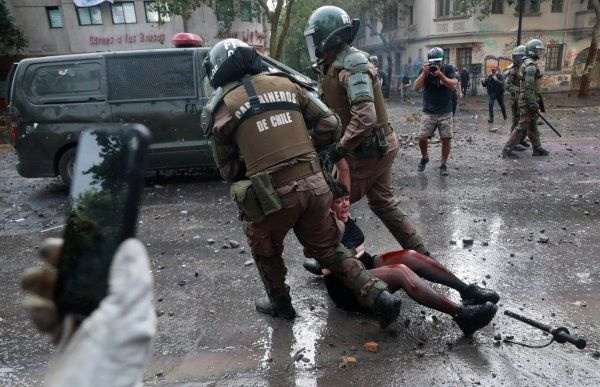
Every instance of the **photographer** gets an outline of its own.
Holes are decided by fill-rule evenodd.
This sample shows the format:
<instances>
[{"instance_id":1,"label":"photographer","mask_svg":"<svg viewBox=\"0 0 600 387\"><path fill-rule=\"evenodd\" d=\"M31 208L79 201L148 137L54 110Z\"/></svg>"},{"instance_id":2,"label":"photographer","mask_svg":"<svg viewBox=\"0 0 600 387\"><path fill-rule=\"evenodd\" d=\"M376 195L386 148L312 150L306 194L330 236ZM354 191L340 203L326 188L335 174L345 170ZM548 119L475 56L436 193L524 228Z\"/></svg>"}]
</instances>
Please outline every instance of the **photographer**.
<instances>
[{"instance_id":1,"label":"photographer","mask_svg":"<svg viewBox=\"0 0 600 387\"><path fill-rule=\"evenodd\" d=\"M414 91L418 91L423 86L423 113L419 138L419 142L422 158L418 166L418 171L423 171L429 161L428 150L428 138L429 140L438 129L442 142L442 150L440 172L442 176L448 175L447 160L450 152L453 123L452 93L458 84L453 66L443 63L444 53L442 49L437 46L428 51L428 59L424 64L422 71L414 83Z\"/></svg>"},{"instance_id":2,"label":"photographer","mask_svg":"<svg viewBox=\"0 0 600 387\"><path fill-rule=\"evenodd\" d=\"M499 72L497 67L493 67L490 74L489 74L486 79L482 81L482 85L487 88L487 92L489 96L489 118L488 122L493 124L494 118L494 101L497 100L500 106L504 121L507 117L504 101L504 79L501 73Z\"/></svg>"}]
</instances>

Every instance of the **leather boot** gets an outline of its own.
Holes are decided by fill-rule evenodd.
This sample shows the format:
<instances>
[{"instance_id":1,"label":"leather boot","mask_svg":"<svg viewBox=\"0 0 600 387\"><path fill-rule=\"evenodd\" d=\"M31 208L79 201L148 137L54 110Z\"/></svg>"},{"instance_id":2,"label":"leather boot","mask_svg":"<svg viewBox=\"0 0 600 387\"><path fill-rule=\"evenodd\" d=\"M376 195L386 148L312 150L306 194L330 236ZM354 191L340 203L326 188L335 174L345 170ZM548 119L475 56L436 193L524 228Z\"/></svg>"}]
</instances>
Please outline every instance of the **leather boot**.
<instances>
[{"instance_id":1,"label":"leather boot","mask_svg":"<svg viewBox=\"0 0 600 387\"><path fill-rule=\"evenodd\" d=\"M490 323L497 311L498 306L490 302L483 303L485 304L467 305L462 306L460 310L453 318L465 336L471 336L476 331L484 327Z\"/></svg>"},{"instance_id":2,"label":"leather boot","mask_svg":"<svg viewBox=\"0 0 600 387\"><path fill-rule=\"evenodd\" d=\"M472 284L460 292L463 304L481 304L489 301L495 304L499 301L500 297L496 292L490 289L482 288L475 284Z\"/></svg>"},{"instance_id":3,"label":"leather boot","mask_svg":"<svg viewBox=\"0 0 600 387\"><path fill-rule=\"evenodd\" d=\"M320 265L315 259L311 258L306 258L303 263L303 267L309 272L316 275L322 275L322 269Z\"/></svg>"},{"instance_id":4,"label":"leather boot","mask_svg":"<svg viewBox=\"0 0 600 387\"><path fill-rule=\"evenodd\" d=\"M380 327L383 329L390 325L391 323L395 321L399 314L402 303L400 299L395 297L387 291L382 291L376 299L374 305L374 311L377 317Z\"/></svg>"},{"instance_id":5,"label":"leather boot","mask_svg":"<svg viewBox=\"0 0 600 387\"><path fill-rule=\"evenodd\" d=\"M271 302L268 296L259 298L255 302L256 310L261 313L271 315L271 316L291 320L296 317L296 313L291 303L291 297L284 300L280 300L275 303Z\"/></svg>"},{"instance_id":6,"label":"leather boot","mask_svg":"<svg viewBox=\"0 0 600 387\"><path fill-rule=\"evenodd\" d=\"M541 147L534 148L532 154L532 156L545 156L549 155L549 151L546 150L540 146Z\"/></svg>"},{"instance_id":7,"label":"leather boot","mask_svg":"<svg viewBox=\"0 0 600 387\"><path fill-rule=\"evenodd\" d=\"M502 151L502 156L503 158L507 158L516 159L520 157L515 153L513 151L510 147L505 146Z\"/></svg>"}]
</instances>

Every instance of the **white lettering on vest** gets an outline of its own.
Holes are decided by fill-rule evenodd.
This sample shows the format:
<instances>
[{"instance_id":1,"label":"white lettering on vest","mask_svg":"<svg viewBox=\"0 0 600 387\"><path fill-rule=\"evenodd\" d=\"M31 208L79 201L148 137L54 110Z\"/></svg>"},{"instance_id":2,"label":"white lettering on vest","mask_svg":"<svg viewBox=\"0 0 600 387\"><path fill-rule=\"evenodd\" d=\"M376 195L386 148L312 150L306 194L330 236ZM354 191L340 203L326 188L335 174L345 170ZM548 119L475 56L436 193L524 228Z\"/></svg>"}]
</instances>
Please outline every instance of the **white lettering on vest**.
<instances>
[{"instance_id":1,"label":"white lettering on vest","mask_svg":"<svg viewBox=\"0 0 600 387\"><path fill-rule=\"evenodd\" d=\"M291 116L289 112L284 112L286 113L280 113L269 117L269 121L270 121L272 127L276 127L291 123L293 122Z\"/></svg>"},{"instance_id":2,"label":"white lettering on vest","mask_svg":"<svg viewBox=\"0 0 600 387\"><path fill-rule=\"evenodd\" d=\"M258 95L257 96L261 104L269 103L282 102L287 102L291 103L298 104L297 96L295 92L279 91L275 91L273 92L269 92ZM236 118L240 119L245 112L250 108L249 102L245 102L234 114Z\"/></svg>"},{"instance_id":3,"label":"white lettering on vest","mask_svg":"<svg viewBox=\"0 0 600 387\"><path fill-rule=\"evenodd\" d=\"M261 132L265 131L269 129L266 119L264 119L257 121L256 124L259 132Z\"/></svg>"}]
</instances>

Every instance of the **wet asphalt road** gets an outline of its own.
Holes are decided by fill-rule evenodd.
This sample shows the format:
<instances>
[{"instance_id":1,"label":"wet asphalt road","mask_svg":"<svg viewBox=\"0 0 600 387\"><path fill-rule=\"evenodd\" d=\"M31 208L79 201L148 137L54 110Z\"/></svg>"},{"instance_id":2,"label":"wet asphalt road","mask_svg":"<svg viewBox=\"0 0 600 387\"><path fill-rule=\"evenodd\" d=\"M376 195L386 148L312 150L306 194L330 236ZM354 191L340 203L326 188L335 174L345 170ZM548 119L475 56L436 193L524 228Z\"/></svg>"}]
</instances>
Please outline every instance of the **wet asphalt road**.
<instances>
[{"instance_id":1,"label":"wet asphalt road","mask_svg":"<svg viewBox=\"0 0 600 387\"><path fill-rule=\"evenodd\" d=\"M578 103L563 96L546 115L564 135L560 139L542 126L542 141L552 156L534 159L528 151L517 162L498 157L508 130L508 124L487 125L484 99L468 101L458 112L448 178L440 177L435 167L440 153L439 144L431 144L431 161L423 174L415 171L420 155L408 136L396 159L394 180L397 196L440 261L467 282L477 282L497 290L501 294L500 310L492 325L478 332L473 339L464 339L449 317L418 305L403 294L403 310L397 323L382 331L370 317L338 310L329 300L321 280L302 270L302 249L293 236L288 237L285 255L293 300L299 316L292 324L260 315L254 311L254 299L264 294L228 193L227 183L198 176L156 177L148 180L141 212L138 236L147 246L153 269L159 332L145 382L151 385L188 383L201 386L294 385L529 385L600 385L600 361L593 353L600 349L600 270L597 259L600 248L600 109L596 107L568 107ZM0 146L0 232L2 264L0 274L3 305L0 311L0 385L38 384L52 351L45 338L33 329L20 307L19 275L25 267L36 263L36 246L47 236L60 235L60 229L44 231L63 224L66 193L57 179L23 179L14 170L16 158L10 148ZM542 349L530 349L493 340L496 334L539 345L550 340L548 336L502 315L503 310L513 310L552 325L563 325L589 341L584 351L556 343ZM362 201L350 210L366 234L368 251L379 252L398 248L394 240ZM418 125L405 119L420 107L392 102L389 109L398 135L418 132ZM365 352L363 344L368 341L379 342L379 353ZM239 248L224 248L230 239L240 242ZM354 356L356 363L343 364L341 356ZM444 293L458 301L458 294L443 288ZM465 247L462 240L473 238L474 243Z\"/></svg>"}]
</instances>

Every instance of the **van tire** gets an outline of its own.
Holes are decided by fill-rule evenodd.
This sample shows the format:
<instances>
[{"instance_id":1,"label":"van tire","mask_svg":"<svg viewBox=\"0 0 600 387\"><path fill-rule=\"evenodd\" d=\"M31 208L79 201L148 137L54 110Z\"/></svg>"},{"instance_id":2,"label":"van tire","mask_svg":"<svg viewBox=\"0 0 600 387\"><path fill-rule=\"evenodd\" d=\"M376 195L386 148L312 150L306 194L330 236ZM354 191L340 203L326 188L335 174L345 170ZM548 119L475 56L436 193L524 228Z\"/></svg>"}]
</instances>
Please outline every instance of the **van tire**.
<instances>
[{"instance_id":1,"label":"van tire","mask_svg":"<svg viewBox=\"0 0 600 387\"><path fill-rule=\"evenodd\" d=\"M68 187L70 187L73 175L75 158L76 154L76 147L72 147L65 151L60 158L58 166L59 174L61 178L63 183Z\"/></svg>"}]
</instances>

